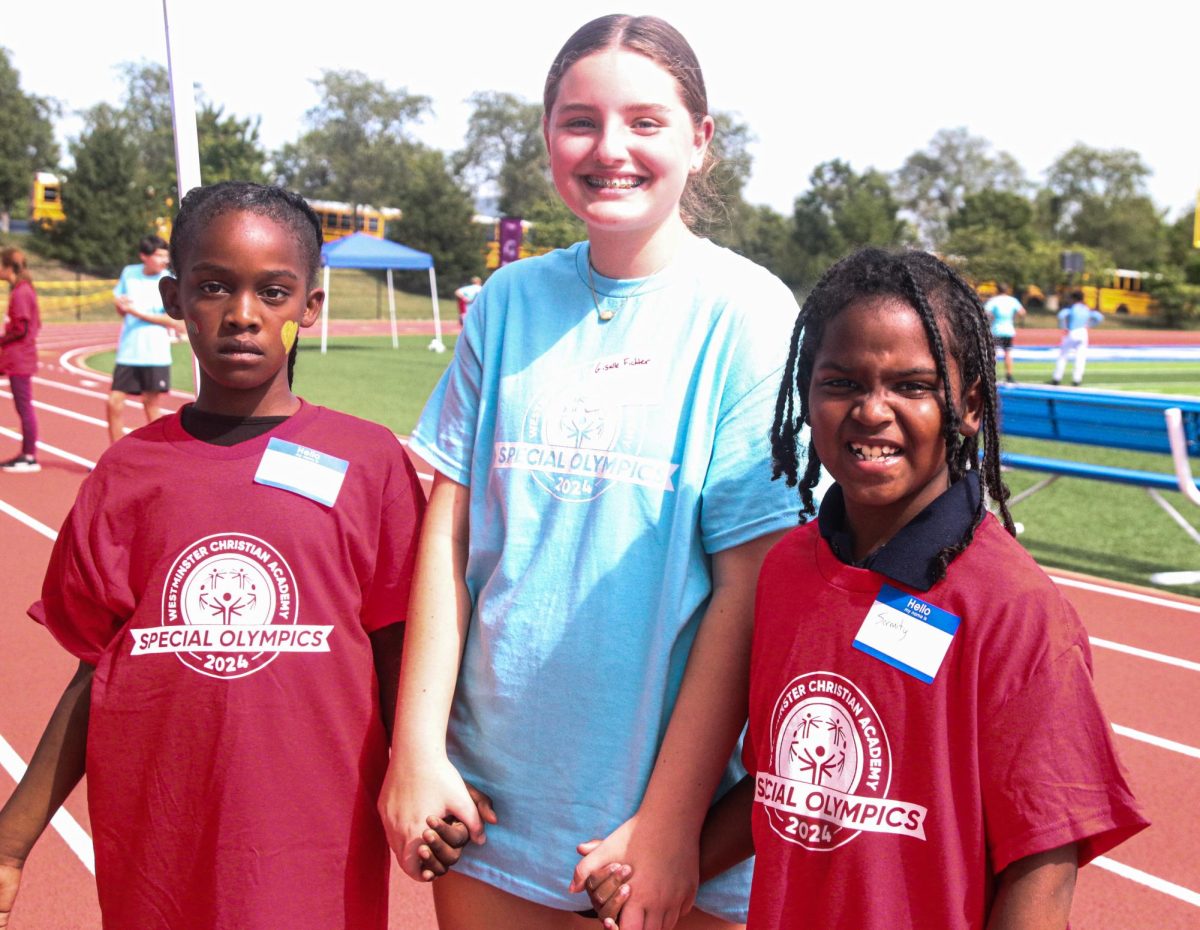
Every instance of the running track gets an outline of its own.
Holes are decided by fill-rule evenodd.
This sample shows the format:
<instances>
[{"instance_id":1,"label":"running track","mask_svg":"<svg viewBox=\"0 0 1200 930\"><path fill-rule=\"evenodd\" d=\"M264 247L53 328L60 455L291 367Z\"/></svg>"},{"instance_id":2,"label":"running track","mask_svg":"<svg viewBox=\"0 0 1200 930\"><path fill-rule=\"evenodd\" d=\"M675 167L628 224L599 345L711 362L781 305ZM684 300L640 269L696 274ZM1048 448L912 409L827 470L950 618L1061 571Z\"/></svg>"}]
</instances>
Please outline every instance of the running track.
<instances>
[{"instance_id":1,"label":"running track","mask_svg":"<svg viewBox=\"0 0 1200 930\"><path fill-rule=\"evenodd\" d=\"M1092 639L1097 684L1135 788L1155 825L1079 875L1072 925L1083 930L1200 928L1200 718L1193 711L1200 688L1200 603L1072 575L1055 576L1087 622ZM114 324L48 325L41 336L41 370L34 384L41 433L43 470L37 475L0 475L0 556L5 567L0 612L0 798L8 796L75 664L23 611L37 596L53 538L84 476L108 444L103 412L108 379L80 368L81 348L114 345L117 328ZM80 787L29 858L12 926L16 930L88 930L99 927L84 791ZM393 874L392 927L431 930L435 926L427 889ZM0 451L5 458L15 450L18 426L6 380L0 379ZM141 424L141 408L132 402L126 412L129 427ZM187 398L174 397L172 408Z\"/></svg>"}]
</instances>

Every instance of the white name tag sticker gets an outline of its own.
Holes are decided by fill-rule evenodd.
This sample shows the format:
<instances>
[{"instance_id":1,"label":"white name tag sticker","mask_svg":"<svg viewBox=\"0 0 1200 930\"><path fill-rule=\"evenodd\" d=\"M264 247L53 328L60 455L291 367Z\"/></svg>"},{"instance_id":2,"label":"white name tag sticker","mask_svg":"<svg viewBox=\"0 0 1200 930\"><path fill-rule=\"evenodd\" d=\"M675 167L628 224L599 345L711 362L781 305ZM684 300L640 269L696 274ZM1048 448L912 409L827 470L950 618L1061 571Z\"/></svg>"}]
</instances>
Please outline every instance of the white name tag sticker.
<instances>
[{"instance_id":1,"label":"white name tag sticker","mask_svg":"<svg viewBox=\"0 0 1200 930\"><path fill-rule=\"evenodd\" d=\"M272 437L261 460L254 478L255 483L286 490L308 498L329 507L333 506L339 494L349 465L348 461L302 446Z\"/></svg>"},{"instance_id":2,"label":"white name tag sticker","mask_svg":"<svg viewBox=\"0 0 1200 930\"><path fill-rule=\"evenodd\" d=\"M960 623L960 618L890 585L884 584L867 614L853 642L854 647L928 684L932 683L949 648Z\"/></svg>"}]
</instances>

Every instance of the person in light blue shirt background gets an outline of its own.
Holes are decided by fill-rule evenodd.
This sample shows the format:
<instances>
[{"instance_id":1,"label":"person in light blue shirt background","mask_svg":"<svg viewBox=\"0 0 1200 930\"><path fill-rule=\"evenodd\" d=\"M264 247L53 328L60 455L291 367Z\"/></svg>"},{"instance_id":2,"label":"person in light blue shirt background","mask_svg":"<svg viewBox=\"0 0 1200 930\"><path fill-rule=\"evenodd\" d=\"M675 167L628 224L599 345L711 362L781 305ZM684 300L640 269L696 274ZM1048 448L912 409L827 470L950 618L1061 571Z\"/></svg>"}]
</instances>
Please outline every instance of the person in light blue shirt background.
<instances>
[{"instance_id":1,"label":"person in light blue shirt background","mask_svg":"<svg viewBox=\"0 0 1200 930\"><path fill-rule=\"evenodd\" d=\"M1009 286L1002 283L997 285L999 293L987 301L984 308L990 319L991 331L995 344L1002 349L1004 358L1006 381L1011 383L1015 380L1013 371L1012 350L1015 334L1015 318L1024 316L1026 312L1020 301L1011 295Z\"/></svg>"},{"instance_id":2,"label":"person in light blue shirt background","mask_svg":"<svg viewBox=\"0 0 1200 930\"><path fill-rule=\"evenodd\" d=\"M116 442L124 433L123 418L125 402L129 395L140 396L148 423L162 416L160 396L170 390L170 375L172 334L180 331L180 326L167 316L159 290L159 281L166 276L169 259L167 241L156 235L143 237L139 244L140 263L125 266L113 291L115 308L122 318L111 391L107 404L107 418L111 441Z\"/></svg>"},{"instance_id":3,"label":"person in light blue shirt background","mask_svg":"<svg viewBox=\"0 0 1200 930\"><path fill-rule=\"evenodd\" d=\"M1051 384L1060 385L1070 355L1074 353L1073 385L1078 387L1082 382L1084 376L1089 339L1088 330L1103 321L1103 316L1099 311L1091 309L1084 301L1084 296L1081 290L1075 289L1071 294L1072 304L1058 312L1057 317L1060 327L1064 332Z\"/></svg>"}]
</instances>

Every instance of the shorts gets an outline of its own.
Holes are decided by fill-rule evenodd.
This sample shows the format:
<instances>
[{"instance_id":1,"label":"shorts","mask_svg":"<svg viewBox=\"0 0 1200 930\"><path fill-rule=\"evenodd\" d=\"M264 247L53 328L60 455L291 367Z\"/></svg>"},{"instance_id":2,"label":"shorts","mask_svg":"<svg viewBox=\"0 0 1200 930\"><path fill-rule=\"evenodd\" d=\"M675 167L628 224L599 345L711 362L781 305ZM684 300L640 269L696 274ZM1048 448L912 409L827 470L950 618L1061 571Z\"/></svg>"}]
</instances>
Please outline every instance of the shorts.
<instances>
[{"instance_id":1,"label":"shorts","mask_svg":"<svg viewBox=\"0 0 1200 930\"><path fill-rule=\"evenodd\" d=\"M993 335L993 339L996 346L1005 349L1011 349L1013 345L1014 336L1001 336Z\"/></svg>"},{"instance_id":2,"label":"shorts","mask_svg":"<svg viewBox=\"0 0 1200 930\"><path fill-rule=\"evenodd\" d=\"M148 366L116 364L113 371L112 390L132 395L140 395L144 393L164 393L170 391L170 366Z\"/></svg>"}]
</instances>

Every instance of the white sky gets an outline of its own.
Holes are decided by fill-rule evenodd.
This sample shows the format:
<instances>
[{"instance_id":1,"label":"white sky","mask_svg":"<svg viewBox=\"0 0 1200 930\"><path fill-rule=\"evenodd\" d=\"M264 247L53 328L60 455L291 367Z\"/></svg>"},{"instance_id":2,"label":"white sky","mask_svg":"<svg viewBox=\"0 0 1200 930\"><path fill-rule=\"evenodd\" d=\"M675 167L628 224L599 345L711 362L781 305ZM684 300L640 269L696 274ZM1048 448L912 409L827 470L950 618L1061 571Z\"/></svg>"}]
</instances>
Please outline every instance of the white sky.
<instances>
[{"instance_id":1,"label":"white sky","mask_svg":"<svg viewBox=\"0 0 1200 930\"><path fill-rule=\"evenodd\" d=\"M760 0L660 0L624 11L662 15L687 35L704 68L711 108L738 112L758 138L748 199L788 213L816 163L838 157L861 169L894 170L940 128L963 126L1016 156L1034 181L1076 140L1099 148L1132 147L1151 168L1150 194L1173 218L1192 203L1200 186L1200 133L1196 114L1200 9L1192 0L1074 3L1059 0L856 2L818 4ZM317 101L311 80L323 69L357 68L393 87L431 96L435 109L416 134L430 144L449 151L461 146L469 112L464 99L475 90L496 89L538 101L546 69L560 45L583 21L623 7L591 2L440 0L409 2L274 3L257 0L175 0L187 28L193 75L208 97L238 116L261 115L261 138L268 150L298 136L305 110ZM0 42L12 52L25 91L57 97L70 112L122 96L115 64L142 59L166 62L160 0L61 0L40 12L6 16ZM63 120L63 137L79 133L80 122Z\"/></svg>"}]
</instances>

